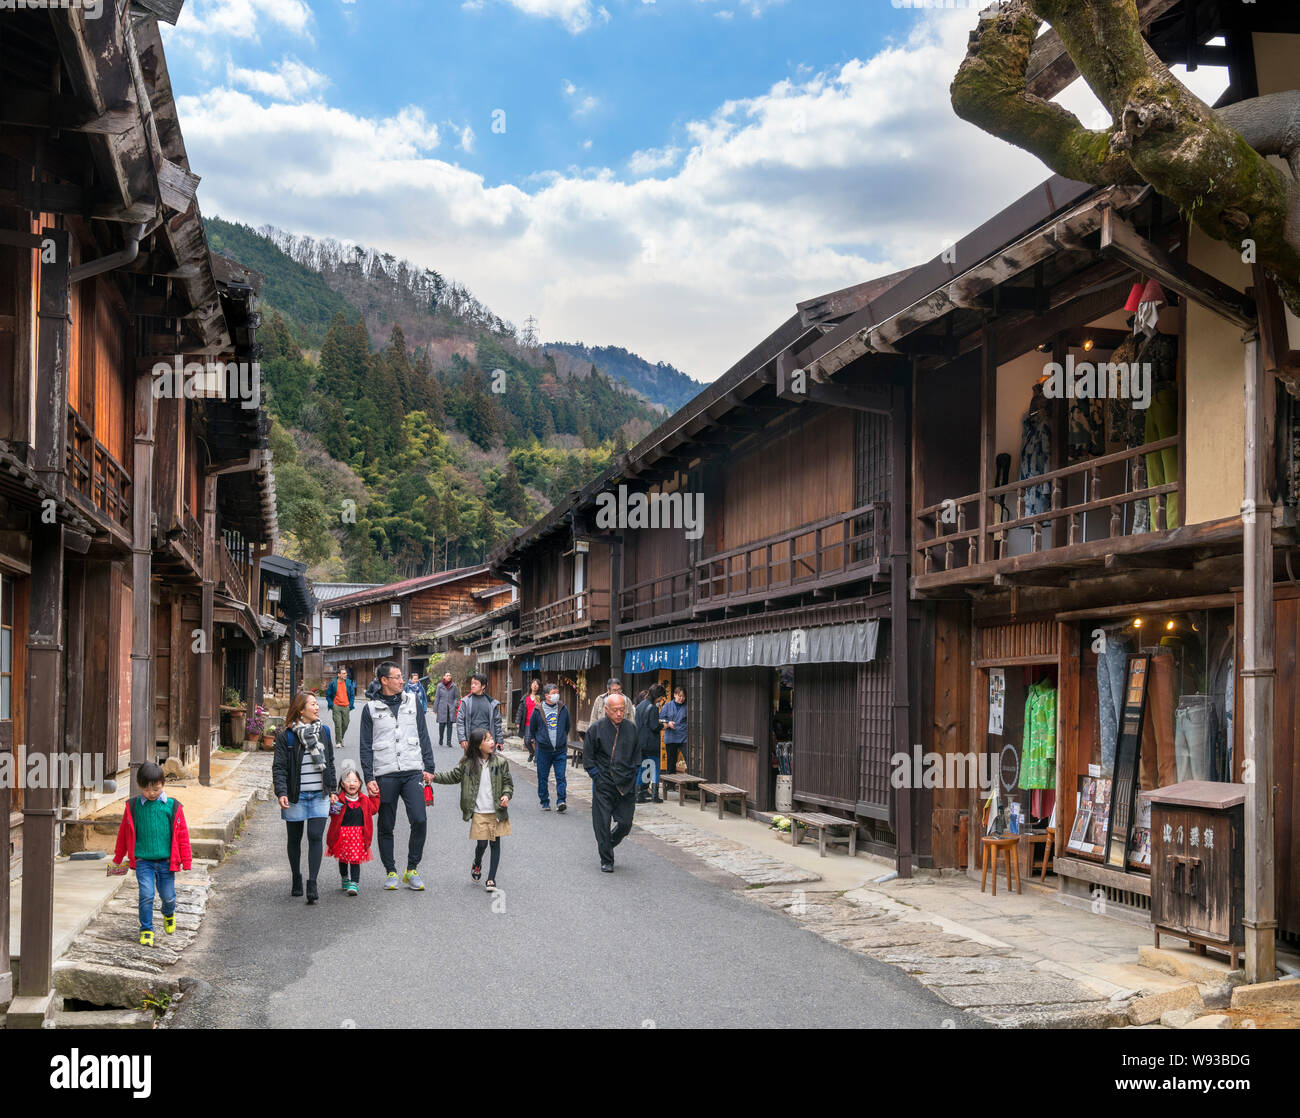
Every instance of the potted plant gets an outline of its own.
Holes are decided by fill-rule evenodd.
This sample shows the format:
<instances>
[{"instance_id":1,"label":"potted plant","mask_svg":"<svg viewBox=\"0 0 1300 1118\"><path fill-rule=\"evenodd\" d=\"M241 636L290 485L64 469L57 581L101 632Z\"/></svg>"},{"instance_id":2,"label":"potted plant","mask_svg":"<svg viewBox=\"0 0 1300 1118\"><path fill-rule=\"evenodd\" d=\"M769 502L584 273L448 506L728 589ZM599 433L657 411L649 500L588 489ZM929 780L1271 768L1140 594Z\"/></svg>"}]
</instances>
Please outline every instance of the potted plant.
<instances>
[{"instance_id":1,"label":"potted plant","mask_svg":"<svg viewBox=\"0 0 1300 1118\"><path fill-rule=\"evenodd\" d=\"M254 710L254 714L247 720L247 739L255 741L263 735L269 713L266 708L258 704Z\"/></svg>"},{"instance_id":2,"label":"potted plant","mask_svg":"<svg viewBox=\"0 0 1300 1118\"><path fill-rule=\"evenodd\" d=\"M276 734L283 720L280 718L267 716L265 724L262 730L262 742L263 748L269 750L273 748Z\"/></svg>"}]
</instances>

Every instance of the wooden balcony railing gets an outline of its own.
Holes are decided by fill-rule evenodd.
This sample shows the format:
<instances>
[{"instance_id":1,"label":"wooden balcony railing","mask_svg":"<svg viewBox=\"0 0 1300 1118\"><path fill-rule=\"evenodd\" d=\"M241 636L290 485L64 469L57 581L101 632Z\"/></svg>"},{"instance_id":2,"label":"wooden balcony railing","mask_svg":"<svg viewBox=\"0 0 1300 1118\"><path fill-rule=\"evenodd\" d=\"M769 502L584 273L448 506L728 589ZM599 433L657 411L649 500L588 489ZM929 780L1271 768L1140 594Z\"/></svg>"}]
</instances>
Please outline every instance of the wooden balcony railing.
<instances>
[{"instance_id":1,"label":"wooden balcony railing","mask_svg":"<svg viewBox=\"0 0 1300 1118\"><path fill-rule=\"evenodd\" d=\"M695 609L711 605L760 600L860 578L871 567L883 569L888 555L889 503L877 502L709 557L695 566Z\"/></svg>"},{"instance_id":2,"label":"wooden balcony railing","mask_svg":"<svg viewBox=\"0 0 1300 1118\"><path fill-rule=\"evenodd\" d=\"M663 618L688 615L691 609L692 573L691 568L684 568L630 585L620 590L619 599L619 623L623 625Z\"/></svg>"},{"instance_id":3,"label":"wooden balcony railing","mask_svg":"<svg viewBox=\"0 0 1300 1118\"><path fill-rule=\"evenodd\" d=\"M387 627L379 629L369 629L339 633L338 647L352 647L373 645L402 644L409 641L412 631L409 627Z\"/></svg>"},{"instance_id":4,"label":"wooden balcony railing","mask_svg":"<svg viewBox=\"0 0 1300 1118\"><path fill-rule=\"evenodd\" d=\"M960 570L998 561L1013 554L1011 531L1027 528L1026 547L1016 554L1064 551L1085 541L1087 516L1100 511L1109 511L1105 534L1092 537L1114 539L1137 534L1139 504L1149 502L1146 532L1164 531L1171 527L1169 512L1170 497L1181 493L1177 481L1149 486L1147 476L1147 455L1179 448L1180 437L1174 436L1138 447L1086 460L1036 476L917 510L915 532L916 570L923 574ZM1042 513L1026 514L1026 502L1031 491L1041 486L1050 486L1050 508ZM1072 479L1082 479L1080 498L1067 503L1065 494ZM982 540L979 517L981 500L987 502L986 521Z\"/></svg>"},{"instance_id":5,"label":"wooden balcony railing","mask_svg":"<svg viewBox=\"0 0 1300 1118\"><path fill-rule=\"evenodd\" d=\"M129 532L131 525L131 478L128 472L95 437L93 431L71 406L68 410L68 428L66 465L69 484L90 505L114 523Z\"/></svg>"},{"instance_id":6,"label":"wooden balcony railing","mask_svg":"<svg viewBox=\"0 0 1300 1118\"><path fill-rule=\"evenodd\" d=\"M224 585L229 596L241 602L250 603L247 581L240 567L230 553L224 541L219 541L218 546L219 578Z\"/></svg>"},{"instance_id":7,"label":"wooden balcony railing","mask_svg":"<svg viewBox=\"0 0 1300 1118\"><path fill-rule=\"evenodd\" d=\"M202 528L198 521L186 511L183 521L182 542L186 550L194 562L196 569L201 573L203 568L203 533Z\"/></svg>"},{"instance_id":8,"label":"wooden balcony railing","mask_svg":"<svg viewBox=\"0 0 1300 1118\"><path fill-rule=\"evenodd\" d=\"M530 626L534 638L539 639L562 632L584 630L609 622L610 594L609 589L590 589L539 607L527 615L526 623Z\"/></svg>"}]
</instances>

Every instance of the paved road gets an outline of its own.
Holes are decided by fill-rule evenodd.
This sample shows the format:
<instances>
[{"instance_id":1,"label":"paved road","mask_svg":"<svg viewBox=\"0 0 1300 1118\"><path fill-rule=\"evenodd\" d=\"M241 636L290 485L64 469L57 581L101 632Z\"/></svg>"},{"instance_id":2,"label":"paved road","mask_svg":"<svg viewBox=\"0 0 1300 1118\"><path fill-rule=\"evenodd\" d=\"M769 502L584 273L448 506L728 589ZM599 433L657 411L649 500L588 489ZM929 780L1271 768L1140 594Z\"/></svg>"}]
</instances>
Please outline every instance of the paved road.
<instances>
[{"instance_id":1,"label":"paved road","mask_svg":"<svg viewBox=\"0 0 1300 1118\"><path fill-rule=\"evenodd\" d=\"M177 1012L176 1027L447 1027L470 1022L495 1026L713 1027L940 1027L959 1015L897 969L828 943L722 884L691 857L635 831L619 848L616 874L600 874L587 804L577 802L566 816L537 809L534 770L515 769L514 835L504 840L497 898L469 879L472 848L454 787L437 787L422 871L428 890L384 892L378 859L363 868L360 897L347 899L338 888L336 863L328 859L321 872L322 900L314 907L290 896L283 826L273 800L259 805L236 852L216 873L217 886L201 936L180 968L202 981ZM440 771L459 760L458 749L435 749ZM407 827L399 809L397 848L400 871ZM341 755L356 757L357 719Z\"/></svg>"}]
</instances>

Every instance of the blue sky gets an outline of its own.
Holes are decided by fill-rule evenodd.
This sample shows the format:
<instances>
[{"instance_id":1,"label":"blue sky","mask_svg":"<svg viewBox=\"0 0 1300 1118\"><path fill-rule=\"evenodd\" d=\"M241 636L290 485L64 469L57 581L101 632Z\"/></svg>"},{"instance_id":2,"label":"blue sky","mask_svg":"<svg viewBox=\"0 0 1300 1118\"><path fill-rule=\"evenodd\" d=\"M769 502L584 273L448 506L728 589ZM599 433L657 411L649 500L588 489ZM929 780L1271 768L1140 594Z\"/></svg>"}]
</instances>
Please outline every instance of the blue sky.
<instances>
[{"instance_id":1,"label":"blue sky","mask_svg":"<svg viewBox=\"0 0 1300 1118\"><path fill-rule=\"evenodd\" d=\"M192 168L204 178L198 196L206 214L379 247L459 279L497 312L518 323L533 313L544 338L621 345L710 381L790 314L795 302L929 258L1046 175L1038 162L956 119L946 93L976 18L975 10L906 10L875 0L188 0L177 27L163 32ZM1099 108L1079 82L1063 98L1091 125Z\"/></svg>"}]
</instances>

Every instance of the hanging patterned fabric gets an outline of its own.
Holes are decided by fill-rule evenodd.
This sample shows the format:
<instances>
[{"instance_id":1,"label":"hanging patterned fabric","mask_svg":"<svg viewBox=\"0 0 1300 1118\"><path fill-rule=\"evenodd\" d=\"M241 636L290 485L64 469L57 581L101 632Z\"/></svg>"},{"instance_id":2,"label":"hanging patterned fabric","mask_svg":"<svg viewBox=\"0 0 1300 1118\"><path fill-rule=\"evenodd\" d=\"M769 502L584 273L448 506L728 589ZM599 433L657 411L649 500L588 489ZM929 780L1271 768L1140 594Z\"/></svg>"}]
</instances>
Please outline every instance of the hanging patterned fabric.
<instances>
[{"instance_id":1,"label":"hanging patterned fabric","mask_svg":"<svg viewBox=\"0 0 1300 1118\"><path fill-rule=\"evenodd\" d=\"M1110 402L1110 442L1124 449L1136 449L1146 443L1146 419L1143 411L1133 407L1133 401L1123 398L1113 398ZM1148 500L1130 503L1126 508L1129 534L1142 534L1150 531L1150 509ZM1130 364L1138 359L1138 340L1130 335L1111 353L1110 362L1116 364ZM1130 471L1126 491L1133 491L1132 466L1125 466ZM1145 459L1142 463L1145 474Z\"/></svg>"},{"instance_id":2,"label":"hanging patterned fabric","mask_svg":"<svg viewBox=\"0 0 1300 1118\"><path fill-rule=\"evenodd\" d=\"M1056 782L1056 712L1057 690L1048 679L1042 678L1028 689L1026 701L1020 778L1019 783L1022 789L1054 789Z\"/></svg>"},{"instance_id":3,"label":"hanging patterned fabric","mask_svg":"<svg viewBox=\"0 0 1300 1118\"><path fill-rule=\"evenodd\" d=\"M1023 420L1019 480L1023 481L1046 472L1050 466L1051 444L1051 418L1040 386L1035 386L1033 400ZM1049 511L1051 506L1051 486L1047 483L1025 490L1025 516L1038 515Z\"/></svg>"}]
</instances>

